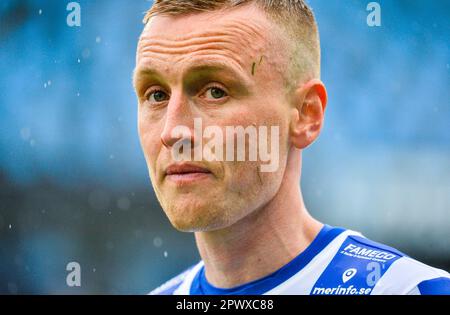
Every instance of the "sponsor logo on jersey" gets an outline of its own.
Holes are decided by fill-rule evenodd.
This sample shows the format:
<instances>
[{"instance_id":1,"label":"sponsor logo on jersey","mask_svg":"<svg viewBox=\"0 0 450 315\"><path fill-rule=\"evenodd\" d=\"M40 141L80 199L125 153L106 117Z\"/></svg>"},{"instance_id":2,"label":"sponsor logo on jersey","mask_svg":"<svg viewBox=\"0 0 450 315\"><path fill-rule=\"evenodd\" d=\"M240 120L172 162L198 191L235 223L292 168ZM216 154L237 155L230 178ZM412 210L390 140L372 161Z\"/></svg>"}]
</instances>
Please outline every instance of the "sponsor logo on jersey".
<instances>
[{"instance_id":1,"label":"sponsor logo on jersey","mask_svg":"<svg viewBox=\"0 0 450 315\"><path fill-rule=\"evenodd\" d=\"M368 287L357 287L353 284L346 287L339 284L338 286L330 287L315 287L312 291L312 295L365 295L370 294L372 288ZM357 273L357 268L349 268L343 272L342 277L342 284L344 284L352 279Z\"/></svg>"},{"instance_id":2,"label":"sponsor logo on jersey","mask_svg":"<svg viewBox=\"0 0 450 315\"><path fill-rule=\"evenodd\" d=\"M341 254L348 255L348 256L357 258L377 261L384 262L391 260L398 257L398 255L385 251L359 246L352 243L350 243L341 250Z\"/></svg>"},{"instance_id":3,"label":"sponsor logo on jersey","mask_svg":"<svg viewBox=\"0 0 450 315\"><path fill-rule=\"evenodd\" d=\"M311 294L314 295L369 295L372 290L372 288L356 288L352 285L351 285L347 287L341 287L341 285L339 285L339 286L331 288L318 287L314 287L314 288Z\"/></svg>"},{"instance_id":4,"label":"sponsor logo on jersey","mask_svg":"<svg viewBox=\"0 0 450 315\"><path fill-rule=\"evenodd\" d=\"M357 271L358 270L354 268L350 268L345 271L342 276L343 283L345 283L351 279L352 277L356 275Z\"/></svg>"},{"instance_id":5,"label":"sponsor logo on jersey","mask_svg":"<svg viewBox=\"0 0 450 315\"><path fill-rule=\"evenodd\" d=\"M363 287L359 288L352 285L346 287L342 287L342 285L339 285L335 287L314 287L312 294L315 295L365 295L370 294L372 288ZM342 275L342 279L343 285L350 280L355 276L357 272L357 268L350 268L346 270Z\"/></svg>"},{"instance_id":6,"label":"sponsor logo on jersey","mask_svg":"<svg viewBox=\"0 0 450 315\"><path fill-rule=\"evenodd\" d=\"M378 244L367 244L363 238L354 236L349 236L344 241L334 257L316 282L310 293L314 295L366 295L370 294L377 283L391 265L395 261L401 257L401 255L377 245Z\"/></svg>"}]
</instances>

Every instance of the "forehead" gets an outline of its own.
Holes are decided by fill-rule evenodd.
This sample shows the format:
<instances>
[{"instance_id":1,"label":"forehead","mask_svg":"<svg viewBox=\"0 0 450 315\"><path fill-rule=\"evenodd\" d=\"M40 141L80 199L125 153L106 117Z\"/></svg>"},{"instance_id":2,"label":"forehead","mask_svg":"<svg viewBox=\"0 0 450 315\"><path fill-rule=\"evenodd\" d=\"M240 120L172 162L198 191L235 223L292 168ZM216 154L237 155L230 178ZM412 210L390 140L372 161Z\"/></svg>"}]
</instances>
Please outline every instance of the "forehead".
<instances>
[{"instance_id":1,"label":"forehead","mask_svg":"<svg viewBox=\"0 0 450 315\"><path fill-rule=\"evenodd\" d=\"M219 57L228 59L237 66L247 68L249 62L259 59L263 54L269 56L276 46L280 44L275 35L275 25L268 19L263 11L252 4L239 7L209 12L193 13L174 16L154 16L145 27L140 38L137 51L137 64L151 62L152 59L161 62L175 63L181 60L210 57L210 58Z\"/></svg>"}]
</instances>

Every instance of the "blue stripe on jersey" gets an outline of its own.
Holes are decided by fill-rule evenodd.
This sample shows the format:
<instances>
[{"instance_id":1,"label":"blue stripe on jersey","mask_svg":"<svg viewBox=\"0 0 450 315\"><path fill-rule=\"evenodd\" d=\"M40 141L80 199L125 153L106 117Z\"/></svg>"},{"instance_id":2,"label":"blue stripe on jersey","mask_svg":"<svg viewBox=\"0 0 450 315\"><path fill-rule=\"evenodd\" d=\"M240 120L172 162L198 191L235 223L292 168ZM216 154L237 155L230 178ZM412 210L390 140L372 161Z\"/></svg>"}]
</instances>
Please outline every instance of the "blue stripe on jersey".
<instances>
[{"instance_id":1,"label":"blue stripe on jersey","mask_svg":"<svg viewBox=\"0 0 450 315\"><path fill-rule=\"evenodd\" d=\"M376 284L392 264L395 261L405 255L395 249L385 245L374 242L363 237L351 235L347 237L327 267L316 282L310 293L313 295L366 295L370 294Z\"/></svg>"},{"instance_id":2,"label":"blue stripe on jersey","mask_svg":"<svg viewBox=\"0 0 450 315\"><path fill-rule=\"evenodd\" d=\"M429 280L423 281L417 286L421 295L450 295L450 278L440 277L441 278L437 278Z\"/></svg>"},{"instance_id":3,"label":"blue stripe on jersey","mask_svg":"<svg viewBox=\"0 0 450 315\"><path fill-rule=\"evenodd\" d=\"M236 287L227 289L215 287L208 282L205 276L204 267L201 268L193 280L190 290L190 294L195 295L207 294L212 295L260 295L270 290L289 279L303 268L335 238L346 229L333 227L324 224L324 226L316 237L306 249L287 264L275 272L262 278Z\"/></svg>"}]
</instances>

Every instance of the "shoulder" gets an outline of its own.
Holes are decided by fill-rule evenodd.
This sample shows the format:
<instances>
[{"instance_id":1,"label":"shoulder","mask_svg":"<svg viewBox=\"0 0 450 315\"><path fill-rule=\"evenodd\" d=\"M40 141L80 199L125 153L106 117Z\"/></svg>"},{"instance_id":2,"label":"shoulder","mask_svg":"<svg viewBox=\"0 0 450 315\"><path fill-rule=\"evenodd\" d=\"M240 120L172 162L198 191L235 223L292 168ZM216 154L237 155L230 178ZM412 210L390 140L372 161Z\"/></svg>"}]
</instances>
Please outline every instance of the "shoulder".
<instances>
[{"instance_id":1,"label":"shoulder","mask_svg":"<svg viewBox=\"0 0 450 315\"><path fill-rule=\"evenodd\" d=\"M171 295L176 294L176 291L180 290L184 284L193 273L197 270L199 266L201 266L202 262L191 266L176 276L172 278L150 292L149 295Z\"/></svg>"},{"instance_id":2,"label":"shoulder","mask_svg":"<svg viewBox=\"0 0 450 315\"><path fill-rule=\"evenodd\" d=\"M342 242L334 256L317 281L311 292L313 294L323 294L327 289L332 294L450 294L450 273L431 267L411 258L394 248L371 240L359 235L348 235Z\"/></svg>"},{"instance_id":3,"label":"shoulder","mask_svg":"<svg viewBox=\"0 0 450 315\"><path fill-rule=\"evenodd\" d=\"M450 274L443 270L435 268L409 257L404 257L398 260L386 273L385 276L380 279L379 283L374 289L373 294L408 294L431 295L450 295Z\"/></svg>"}]
</instances>

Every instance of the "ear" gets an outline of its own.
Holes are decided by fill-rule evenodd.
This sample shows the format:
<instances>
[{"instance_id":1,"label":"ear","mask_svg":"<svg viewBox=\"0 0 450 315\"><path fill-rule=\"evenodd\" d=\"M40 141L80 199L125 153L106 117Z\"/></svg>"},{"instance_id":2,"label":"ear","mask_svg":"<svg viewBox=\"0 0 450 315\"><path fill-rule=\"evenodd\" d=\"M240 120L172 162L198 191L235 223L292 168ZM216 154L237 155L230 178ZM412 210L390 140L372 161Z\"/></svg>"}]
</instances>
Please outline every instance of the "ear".
<instances>
[{"instance_id":1,"label":"ear","mask_svg":"<svg viewBox=\"0 0 450 315\"><path fill-rule=\"evenodd\" d=\"M312 143L318 137L322 127L324 118L324 114L327 102L327 93L324 84L318 79L313 79L295 89L294 102L294 108L292 108L290 127L290 139L292 144L299 149L303 149Z\"/></svg>"}]
</instances>

